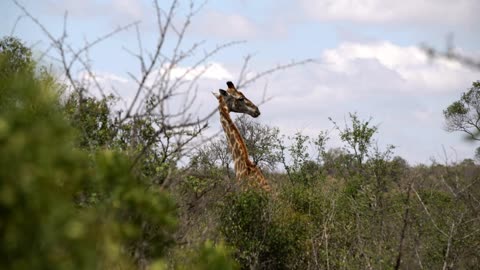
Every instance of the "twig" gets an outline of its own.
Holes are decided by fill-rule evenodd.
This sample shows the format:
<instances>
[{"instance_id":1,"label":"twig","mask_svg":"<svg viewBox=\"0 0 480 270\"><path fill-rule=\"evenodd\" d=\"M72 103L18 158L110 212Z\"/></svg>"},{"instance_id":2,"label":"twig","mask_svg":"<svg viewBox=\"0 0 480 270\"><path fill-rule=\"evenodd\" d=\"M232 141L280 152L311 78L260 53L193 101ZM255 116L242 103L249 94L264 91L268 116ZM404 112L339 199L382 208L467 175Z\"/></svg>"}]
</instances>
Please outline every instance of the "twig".
<instances>
[{"instance_id":1,"label":"twig","mask_svg":"<svg viewBox=\"0 0 480 270\"><path fill-rule=\"evenodd\" d=\"M260 78L271 74L281 70L283 70L297 66L303 65L314 62L316 60L314 59L304 59L306 60L296 61L292 61L291 63L287 64L281 64L276 66L276 67L268 69L264 71L260 72L251 78L249 79L244 78L240 78L238 79L236 87L239 89L244 88L250 84L254 82ZM246 64L250 60L250 56L247 56L245 62ZM246 66L244 65L244 66L246 70ZM244 69L243 67L242 70Z\"/></svg>"},{"instance_id":2,"label":"twig","mask_svg":"<svg viewBox=\"0 0 480 270\"><path fill-rule=\"evenodd\" d=\"M428 209L424 203L420 196L414 187L412 185L412 189L424 209L426 213L429 217L432 223L437 230L442 234L448 238L449 235L439 228L435 221L434 220Z\"/></svg>"},{"instance_id":3,"label":"twig","mask_svg":"<svg viewBox=\"0 0 480 270\"><path fill-rule=\"evenodd\" d=\"M400 238L398 250L398 255L396 261L396 263L394 269L398 270L400 268L402 257L403 246L407 228L409 223L410 200L410 197L413 184L413 180L412 179L408 186L407 195L407 197L405 201L405 210L403 220L403 224L402 229L400 234Z\"/></svg>"}]
</instances>

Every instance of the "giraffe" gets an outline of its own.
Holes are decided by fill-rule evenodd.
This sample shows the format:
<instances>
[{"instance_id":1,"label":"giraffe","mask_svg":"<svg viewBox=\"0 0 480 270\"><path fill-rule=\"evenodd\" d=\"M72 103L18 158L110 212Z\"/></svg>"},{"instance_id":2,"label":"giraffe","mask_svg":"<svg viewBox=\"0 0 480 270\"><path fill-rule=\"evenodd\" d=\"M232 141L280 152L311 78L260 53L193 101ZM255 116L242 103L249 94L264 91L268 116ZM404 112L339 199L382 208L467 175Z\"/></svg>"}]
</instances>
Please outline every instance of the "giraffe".
<instances>
[{"instance_id":1,"label":"giraffe","mask_svg":"<svg viewBox=\"0 0 480 270\"><path fill-rule=\"evenodd\" d=\"M234 167L237 181L239 181L243 184L245 180L247 185L259 187L268 192L271 188L263 174L257 166L249 159L248 152L243 139L238 129L230 117L230 112L245 113L255 118L259 116L260 112L256 105L246 98L243 93L237 90L232 82L227 81L228 90L219 89L219 93L213 93L219 101L219 108L220 120L232 153L234 163Z\"/></svg>"}]
</instances>

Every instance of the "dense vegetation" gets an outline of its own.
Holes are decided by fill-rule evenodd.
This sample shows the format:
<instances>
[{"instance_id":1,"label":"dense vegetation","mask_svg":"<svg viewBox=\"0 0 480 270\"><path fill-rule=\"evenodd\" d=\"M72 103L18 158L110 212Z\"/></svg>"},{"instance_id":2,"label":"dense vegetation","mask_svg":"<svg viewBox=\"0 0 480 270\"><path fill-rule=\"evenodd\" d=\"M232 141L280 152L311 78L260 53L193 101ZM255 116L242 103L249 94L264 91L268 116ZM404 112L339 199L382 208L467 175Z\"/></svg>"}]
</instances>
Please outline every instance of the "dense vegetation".
<instances>
[{"instance_id":1,"label":"dense vegetation","mask_svg":"<svg viewBox=\"0 0 480 270\"><path fill-rule=\"evenodd\" d=\"M472 269L480 265L480 169L472 159L453 163L410 166L403 158L394 155L393 145L381 150L377 145L378 127L352 113L343 127L331 120L343 144L342 148L327 149L329 133L320 131L315 139L299 133L291 138L283 136L278 128L260 124L242 116L236 120L253 160L267 175L274 190L271 194L252 189L244 191L237 187L226 142L221 136L188 153L189 166L179 167L177 161L185 155L180 149L185 144L169 143L172 136L196 137L197 133L160 134L153 117L120 121L114 109L115 98L98 98L68 89L32 60L31 51L15 38L7 37L0 41L0 209L2 216L0 223L2 266L9 269L313 269ZM467 130L474 139L477 134L464 120L478 112L479 82L444 112L451 129Z\"/></svg>"}]
</instances>

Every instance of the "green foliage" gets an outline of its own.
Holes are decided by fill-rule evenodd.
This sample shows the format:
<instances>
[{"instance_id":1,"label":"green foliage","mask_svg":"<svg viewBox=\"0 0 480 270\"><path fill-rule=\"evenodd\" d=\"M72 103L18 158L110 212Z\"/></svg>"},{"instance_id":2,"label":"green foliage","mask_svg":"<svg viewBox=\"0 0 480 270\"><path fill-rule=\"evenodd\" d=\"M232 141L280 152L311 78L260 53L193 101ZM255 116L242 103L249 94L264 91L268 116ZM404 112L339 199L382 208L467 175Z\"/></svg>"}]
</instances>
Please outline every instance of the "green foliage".
<instances>
[{"instance_id":1,"label":"green foliage","mask_svg":"<svg viewBox=\"0 0 480 270\"><path fill-rule=\"evenodd\" d=\"M278 150L277 154L289 178L292 183L301 183L305 185L310 185L319 180L324 179L324 171L321 164L325 162L326 151L325 149L328 138L326 132L320 132L317 138L313 141L310 137L298 132L292 137L288 137L292 142L289 147L285 146L284 135L282 138L278 137L276 147ZM291 162L287 162L287 149L290 161ZM316 158L312 159L311 154ZM311 151L312 145L314 149Z\"/></svg>"},{"instance_id":2,"label":"green foliage","mask_svg":"<svg viewBox=\"0 0 480 270\"><path fill-rule=\"evenodd\" d=\"M273 170L276 164L279 160L279 157L276 151L277 144L276 144L279 134L279 129L255 122L247 115L243 115L235 120L235 123L244 139L246 146L254 164Z\"/></svg>"},{"instance_id":3,"label":"green foliage","mask_svg":"<svg viewBox=\"0 0 480 270\"><path fill-rule=\"evenodd\" d=\"M198 171L206 172L208 171L211 173L220 169L229 176L230 174L230 163L232 163L232 156L231 152L228 147L228 143L225 137L223 137L213 140L208 143L198 148L192 156L190 160L190 166L194 168Z\"/></svg>"},{"instance_id":4,"label":"green foliage","mask_svg":"<svg viewBox=\"0 0 480 270\"><path fill-rule=\"evenodd\" d=\"M92 241L95 237L95 214L87 209L78 213L73 202L73 196L82 182L87 181L91 175L85 155L71 148L72 131L62 118L56 103L57 96L35 79L29 71L17 70L15 74L1 80L0 109L0 121L2 128L0 139L0 174L1 184L0 207L2 214L0 225L0 232L2 240L1 256L8 259L1 264L8 269L71 269L75 267L86 269L94 268L96 255L95 251L96 241ZM9 65L9 61L1 62L0 66Z\"/></svg>"},{"instance_id":5,"label":"green foliage","mask_svg":"<svg viewBox=\"0 0 480 270\"><path fill-rule=\"evenodd\" d=\"M321 207L322 207L320 199L321 194L316 190L310 186L299 184L294 185L290 185L283 187L282 192L281 190L282 199L286 200L291 207L296 211L303 214L310 214L314 216L322 211Z\"/></svg>"},{"instance_id":6,"label":"green foliage","mask_svg":"<svg viewBox=\"0 0 480 270\"><path fill-rule=\"evenodd\" d=\"M35 65L32 59L32 54L29 48L25 47L20 40L14 37L10 37L6 36L0 40L0 62L2 62L0 73L0 79L6 79L14 74L19 73L31 73L34 71Z\"/></svg>"},{"instance_id":7,"label":"green foliage","mask_svg":"<svg viewBox=\"0 0 480 270\"><path fill-rule=\"evenodd\" d=\"M357 176L355 177L351 177L345 186L344 191L345 195L349 197L355 198L362 188L362 179Z\"/></svg>"},{"instance_id":8,"label":"green foliage","mask_svg":"<svg viewBox=\"0 0 480 270\"><path fill-rule=\"evenodd\" d=\"M77 127L76 145L81 148L93 152L99 149L118 149L129 155L134 157L134 162L138 169L134 171L145 181L151 185L153 181L157 184L162 184L167 177L170 170L174 167L171 149L162 145L162 151L158 151L158 145L162 143L158 141L153 119L144 119L134 118L119 124L118 118L113 117L112 107L116 101L112 96L105 97L100 99L93 97L86 96L81 92L73 92L67 96L66 100L63 104L63 111L73 127Z\"/></svg>"},{"instance_id":9,"label":"green foliage","mask_svg":"<svg viewBox=\"0 0 480 270\"><path fill-rule=\"evenodd\" d=\"M217 245L213 245L213 243L207 240L201 248L197 257L194 261L194 268L200 270L204 269L205 270L229 270L238 269L238 265L230 258L231 251L225 245L221 243Z\"/></svg>"},{"instance_id":10,"label":"green foliage","mask_svg":"<svg viewBox=\"0 0 480 270\"><path fill-rule=\"evenodd\" d=\"M461 101L455 101L444 111L444 115L449 118L453 117L457 115L465 115L468 113L468 109L465 106Z\"/></svg>"},{"instance_id":11,"label":"green foliage","mask_svg":"<svg viewBox=\"0 0 480 270\"><path fill-rule=\"evenodd\" d=\"M309 140L309 136L303 135L301 133L297 132L293 138L293 142L289 149L290 155L292 160L292 164L289 168L293 171L296 172L300 171L301 168L310 157L307 144Z\"/></svg>"},{"instance_id":12,"label":"green foliage","mask_svg":"<svg viewBox=\"0 0 480 270\"><path fill-rule=\"evenodd\" d=\"M346 124L342 130L330 117L330 119L333 123L340 134L340 139L348 145L344 149L350 154L351 154L355 161L357 166L361 166L365 160L368 156L369 150L373 141L373 136L379 129L375 126L371 126L371 120L365 121L360 120L356 113L350 113L349 115L351 123L351 127Z\"/></svg>"},{"instance_id":13,"label":"green foliage","mask_svg":"<svg viewBox=\"0 0 480 270\"><path fill-rule=\"evenodd\" d=\"M187 251L183 250L182 252L181 261L176 262L173 268L178 269L182 269L189 270L187 269L210 270L230 270L239 269L239 265L232 259L232 250L223 243L214 244L211 240L207 240L198 247Z\"/></svg>"},{"instance_id":14,"label":"green foliage","mask_svg":"<svg viewBox=\"0 0 480 270\"><path fill-rule=\"evenodd\" d=\"M236 249L235 256L240 263L243 270L252 267L262 269L284 269L301 268L302 262L301 257L305 242L308 229L307 221L302 215L283 205L278 201L270 200L264 192L250 190L242 193L233 194L228 197L221 212L220 221L220 229L226 240L230 245Z\"/></svg>"},{"instance_id":15,"label":"green foliage","mask_svg":"<svg viewBox=\"0 0 480 270\"><path fill-rule=\"evenodd\" d=\"M251 160L265 172L265 169L274 170L276 165L279 161L279 156L276 150L279 129L275 128L252 121L249 116L241 116L234 120L237 127L243 138ZM214 171L215 168L221 168L229 176L233 176L231 170L233 169L231 165L232 161L232 155L226 138L222 135L220 138L213 140L197 149L193 154L190 160L190 164L198 169Z\"/></svg>"},{"instance_id":16,"label":"green foliage","mask_svg":"<svg viewBox=\"0 0 480 270\"><path fill-rule=\"evenodd\" d=\"M1 53L1 70L15 70L9 76L0 78L0 175L0 210L2 214L0 225L0 235L2 239L1 256L7 259L1 264L8 269L88 269L121 267L125 269L148 264L155 259L163 257L167 248L172 244L172 236L176 226L175 205L166 194L148 188L130 172L131 163L125 155L117 151L96 148L94 156L74 147L75 131L64 117L63 107L59 101L59 94L52 87L51 77L33 74L30 69L30 65L16 69L2 67L11 64L11 56Z\"/></svg>"},{"instance_id":17,"label":"green foliage","mask_svg":"<svg viewBox=\"0 0 480 270\"><path fill-rule=\"evenodd\" d=\"M326 144L329 139L328 134L326 131L321 131L313 141L313 145L314 145L316 149L315 149L317 154L316 158L316 162L319 164L321 164L325 162L324 158L326 154Z\"/></svg>"},{"instance_id":18,"label":"green foliage","mask_svg":"<svg viewBox=\"0 0 480 270\"><path fill-rule=\"evenodd\" d=\"M79 93L75 92L70 94L64 105L64 111L69 119L73 126L78 127L80 133L78 137L78 147L95 151L93 150L100 148L106 148L112 145L115 134L115 130L110 117L110 107L113 101L113 97L109 97L99 100L93 97L86 97Z\"/></svg>"},{"instance_id":19,"label":"green foliage","mask_svg":"<svg viewBox=\"0 0 480 270\"><path fill-rule=\"evenodd\" d=\"M0 207L0 228L2 267L8 269L330 269L389 269L398 266L402 269L473 269L479 265L480 232L479 228L480 167L469 159L456 164L440 164L409 166L403 158L393 156L393 145L382 151L375 146L376 127L352 114L343 130L334 123L344 144L343 148L326 150L327 133L321 132L315 140L299 133L292 138L293 145L284 145L276 128L247 123L245 129L254 143L249 146L259 162L268 167L269 162L282 162L288 174L276 173L272 194L256 190L232 191L229 166L230 155L222 141L201 147L190 160L189 168L176 168L176 160L183 157L182 142L174 139L177 135L194 137L196 133L185 129L163 130L161 121L152 117L134 118L121 121L112 109L115 101L110 97L98 99L81 92L69 93L47 72L32 61L30 51L14 38L0 40ZM450 116L462 119L472 114L479 86L478 82L449 110ZM163 185L168 178L173 185Z\"/></svg>"},{"instance_id":20,"label":"green foliage","mask_svg":"<svg viewBox=\"0 0 480 270\"><path fill-rule=\"evenodd\" d=\"M210 189L214 187L216 183L215 179L209 178L198 177L193 175L188 175L184 180L183 185L182 183L183 189L184 189L188 192L193 193L196 198L200 197L206 192Z\"/></svg>"}]
</instances>

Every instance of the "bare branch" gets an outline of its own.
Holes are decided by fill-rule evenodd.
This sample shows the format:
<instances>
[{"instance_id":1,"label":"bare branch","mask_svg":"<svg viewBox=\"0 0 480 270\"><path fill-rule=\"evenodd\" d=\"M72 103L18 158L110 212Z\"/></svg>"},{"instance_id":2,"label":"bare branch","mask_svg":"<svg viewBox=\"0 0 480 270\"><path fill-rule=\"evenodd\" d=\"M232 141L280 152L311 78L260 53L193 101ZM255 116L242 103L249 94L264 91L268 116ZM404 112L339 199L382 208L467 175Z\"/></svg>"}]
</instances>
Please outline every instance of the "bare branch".
<instances>
[{"instance_id":1,"label":"bare branch","mask_svg":"<svg viewBox=\"0 0 480 270\"><path fill-rule=\"evenodd\" d=\"M420 196L414 187L412 185L412 189L415 194L417 197L423 208L430 219L432 223L437 230L438 231L443 235L447 237L448 239L449 235L448 234L438 227L438 226L430 213L428 209L424 203Z\"/></svg>"},{"instance_id":2,"label":"bare branch","mask_svg":"<svg viewBox=\"0 0 480 270\"><path fill-rule=\"evenodd\" d=\"M292 61L292 62L288 64L278 65L276 67L260 72L251 78L249 79L240 77L236 85L238 89L244 88L248 86L250 84L263 77L279 71L283 70L297 66L303 65L314 62L316 60L312 59L304 59L306 60L296 61ZM246 56L244 64L242 68L242 72L245 72L246 68L246 66L250 60L250 56Z\"/></svg>"},{"instance_id":3,"label":"bare branch","mask_svg":"<svg viewBox=\"0 0 480 270\"><path fill-rule=\"evenodd\" d=\"M25 16L22 15L18 16L14 23L14 24L10 32L10 36L13 36L15 32L17 26L20 21L20 20Z\"/></svg>"},{"instance_id":4,"label":"bare branch","mask_svg":"<svg viewBox=\"0 0 480 270\"><path fill-rule=\"evenodd\" d=\"M421 49L432 59L437 58L443 58L455 61L461 64L474 69L480 70L480 59L474 59L471 57L465 56L455 51L454 38L453 33L449 33L446 38L446 47L445 51L441 51L437 50L432 47L425 44L420 45Z\"/></svg>"},{"instance_id":5,"label":"bare branch","mask_svg":"<svg viewBox=\"0 0 480 270\"><path fill-rule=\"evenodd\" d=\"M435 58L443 58L455 61L461 64L474 69L480 70L480 60L477 60L467 56L465 56L461 54L454 51L453 47L450 47L444 52L439 51L429 46L425 45L421 45L421 49L430 57L434 59Z\"/></svg>"},{"instance_id":6,"label":"bare branch","mask_svg":"<svg viewBox=\"0 0 480 270\"><path fill-rule=\"evenodd\" d=\"M402 260L403 250L403 246L406 234L406 231L409 224L410 199L412 187L413 187L413 180L410 180L407 191L407 197L405 200L405 210L403 218L403 224L402 229L400 234L400 238L397 257L396 262L394 269L398 270L400 268Z\"/></svg>"},{"instance_id":7,"label":"bare branch","mask_svg":"<svg viewBox=\"0 0 480 270\"><path fill-rule=\"evenodd\" d=\"M129 107L126 112L124 119L120 123L127 119L130 115L135 105L149 76L158 60L159 56L164 44L166 35L170 28L170 24L173 18L174 11L178 2L176 0L171 3L170 9L167 16L165 25L163 26L160 19L161 15L160 8L159 9L158 1L154 1L156 7L157 15L159 19L159 30L160 34L157 45L156 44L155 52L152 57L150 63L143 74L142 78L137 88L136 93Z\"/></svg>"}]
</instances>

